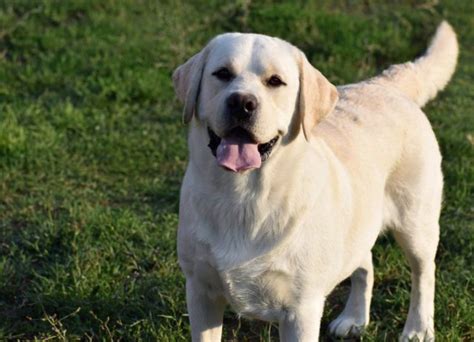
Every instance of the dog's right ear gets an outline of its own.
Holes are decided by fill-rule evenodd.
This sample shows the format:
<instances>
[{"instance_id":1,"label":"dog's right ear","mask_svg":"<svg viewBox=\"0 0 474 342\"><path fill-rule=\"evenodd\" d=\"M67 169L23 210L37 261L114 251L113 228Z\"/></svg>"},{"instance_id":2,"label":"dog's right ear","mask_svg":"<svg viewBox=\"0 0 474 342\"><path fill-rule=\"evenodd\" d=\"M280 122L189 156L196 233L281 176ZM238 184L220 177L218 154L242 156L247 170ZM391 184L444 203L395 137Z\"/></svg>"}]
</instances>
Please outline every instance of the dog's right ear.
<instances>
[{"instance_id":1,"label":"dog's right ear","mask_svg":"<svg viewBox=\"0 0 474 342\"><path fill-rule=\"evenodd\" d=\"M204 48L203 50L192 57L187 61L176 69L173 74L173 81L176 94L179 100L184 103L183 120L184 123L189 123L196 112L197 104L202 76L208 53L208 49Z\"/></svg>"}]
</instances>

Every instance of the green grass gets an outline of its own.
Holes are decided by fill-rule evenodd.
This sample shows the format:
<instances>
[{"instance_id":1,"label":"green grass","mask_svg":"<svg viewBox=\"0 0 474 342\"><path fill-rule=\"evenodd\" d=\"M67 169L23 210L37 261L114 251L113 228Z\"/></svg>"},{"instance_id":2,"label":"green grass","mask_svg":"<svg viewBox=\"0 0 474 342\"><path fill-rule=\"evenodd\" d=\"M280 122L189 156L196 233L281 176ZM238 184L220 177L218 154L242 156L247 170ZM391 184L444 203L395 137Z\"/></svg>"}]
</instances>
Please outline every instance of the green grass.
<instances>
[{"instance_id":1,"label":"green grass","mask_svg":"<svg viewBox=\"0 0 474 342\"><path fill-rule=\"evenodd\" d=\"M303 49L311 60L333 83L342 84L370 77L391 64L409 60L421 53L441 18L449 19L458 33L461 45L460 63L451 85L425 108L437 134L444 155L445 201L441 221L441 239L437 260L436 324L438 341L469 341L474 339L473 257L474 209L474 4L471 0L438 2L401 0L388 5L378 1L314 1L309 4L292 1L237 1L233 4L216 1L62 1L0 0L0 340L54 339L63 340L189 340L189 328L184 295L184 280L176 261L175 239L178 216L178 190L186 162L185 127L180 123L181 107L175 99L170 78L173 69L194 53L214 35L226 31L258 32L283 37ZM407 314L409 297L409 272L404 259L390 237L381 238L374 250L376 279L370 326L363 339L369 341L394 341L402 329ZM276 325L240 320L230 310L225 317L225 335L228 340L269 340L277 337ZM344 282L328 300L322 324L324 330L341 309L349 286Z\"/></svg>"}]
</instances>

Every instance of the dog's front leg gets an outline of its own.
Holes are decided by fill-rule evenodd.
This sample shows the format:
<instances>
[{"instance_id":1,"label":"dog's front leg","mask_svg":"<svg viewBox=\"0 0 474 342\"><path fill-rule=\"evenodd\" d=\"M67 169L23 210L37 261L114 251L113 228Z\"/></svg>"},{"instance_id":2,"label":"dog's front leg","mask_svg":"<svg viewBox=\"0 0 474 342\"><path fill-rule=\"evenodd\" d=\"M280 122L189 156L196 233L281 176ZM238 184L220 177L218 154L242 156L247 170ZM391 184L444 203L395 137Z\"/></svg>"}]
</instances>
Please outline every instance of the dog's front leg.
<instances>
[{"instance_id":1,"label":"dog's front leg","mask_svg":"<svg viewBox=\"0 0 474 342\"><path fill-rule=\"evenodd\" d=\"M224 299L219 297L213 297L211 293L208 290L207 292L201 281L187 278L186 283L186 295L187 305L191 326L192 342L217 342L221 340L223 316L226 303Z\"/></svg>"},{"instance_id":2,"label":"dog's front leg","mask_svg":"<svg viewBox=\"0 0 474 342\"><path fill-rule=\"evenodd\" d=\"M322 316L324 304L324 296L317 296L305 301L299 305L296 309L288 310L284 317L280 321L279 327L280 339L283 342L292 342L296 341L301 342L317 342L319 337L320 325L320 321Z\"/></svg>"}]
</instances>

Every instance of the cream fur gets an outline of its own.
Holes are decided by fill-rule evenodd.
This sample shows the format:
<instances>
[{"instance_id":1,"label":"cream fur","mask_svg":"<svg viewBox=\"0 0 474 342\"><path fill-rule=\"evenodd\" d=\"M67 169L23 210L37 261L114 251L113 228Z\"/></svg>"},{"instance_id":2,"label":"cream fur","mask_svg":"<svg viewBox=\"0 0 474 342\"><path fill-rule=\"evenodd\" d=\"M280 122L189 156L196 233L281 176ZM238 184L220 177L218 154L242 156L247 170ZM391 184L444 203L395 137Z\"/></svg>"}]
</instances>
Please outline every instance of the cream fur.
<instances>
[{"instance_id":1,"label":"cream fur","mask_svg":"<svg viewBox=\"0 0 474 342\"><path fill-rule=\"evenodd\" d=\"M178 241L179 262L186 277L187 301L193 341L220 341L223 311L227 302L241 315L280 323L280 335L282 341L316 341L325 298L339 282L351 275L352 287L350 297L343 312L329 327L336 336L357 335L368 323L373 274L370 251L384 226L390 228L406 254L412 269L412 292L409 313L401 339L434 340L434 262L439 232L438 223L443 183L439 148L427 118L419 107L446 85L454 70L457 54L456 37L451 27L445 21L440 26L427 54L414 62L392 67L382 75L361 83L334 88L316 69L306 65L304 78L300 51L282 40L255 34L224 34L213 39L200 54L176 70L173 77L178 96L185 102L185 121L190 121L189 140L190 159L181 190ZM236 91L245 91L256 96L260 104L257 122L249 129L263 144L277 134L281 137L269 158L260 169L235 174L220 168L207 146L209 141L207 125L221 137L225 129L224 107L227 96ZM211 75L222 64L232 69L236 76L231 82L224 84ZM288 85L269 89L263 80L277 72Z\"/></svg>"}]
</instances>

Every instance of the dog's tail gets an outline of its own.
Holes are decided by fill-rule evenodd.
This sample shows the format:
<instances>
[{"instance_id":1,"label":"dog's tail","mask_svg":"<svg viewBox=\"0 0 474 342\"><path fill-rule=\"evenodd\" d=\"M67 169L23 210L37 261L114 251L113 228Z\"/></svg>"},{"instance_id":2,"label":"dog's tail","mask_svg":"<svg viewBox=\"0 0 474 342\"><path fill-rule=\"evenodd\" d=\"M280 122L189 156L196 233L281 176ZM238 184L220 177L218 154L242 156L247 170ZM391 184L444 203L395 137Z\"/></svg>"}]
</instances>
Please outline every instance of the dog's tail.
<instances>
[{"instance_id":1,"label":"dog's tail","mask_svg":"<svg viewBox=\"0 0 474 342\"><path fill-rule=\"evenodd\" d=\"M458 54L458 44L455 32L448 22L443 21L438 27L436 32L425 54L414 61L392 66L373 80L376 82L388 86L396 87L415 102L421 107L436 96L437 92L443 89L447 84L451 78L455 70Z\"/></svg>"}]
</instances>

